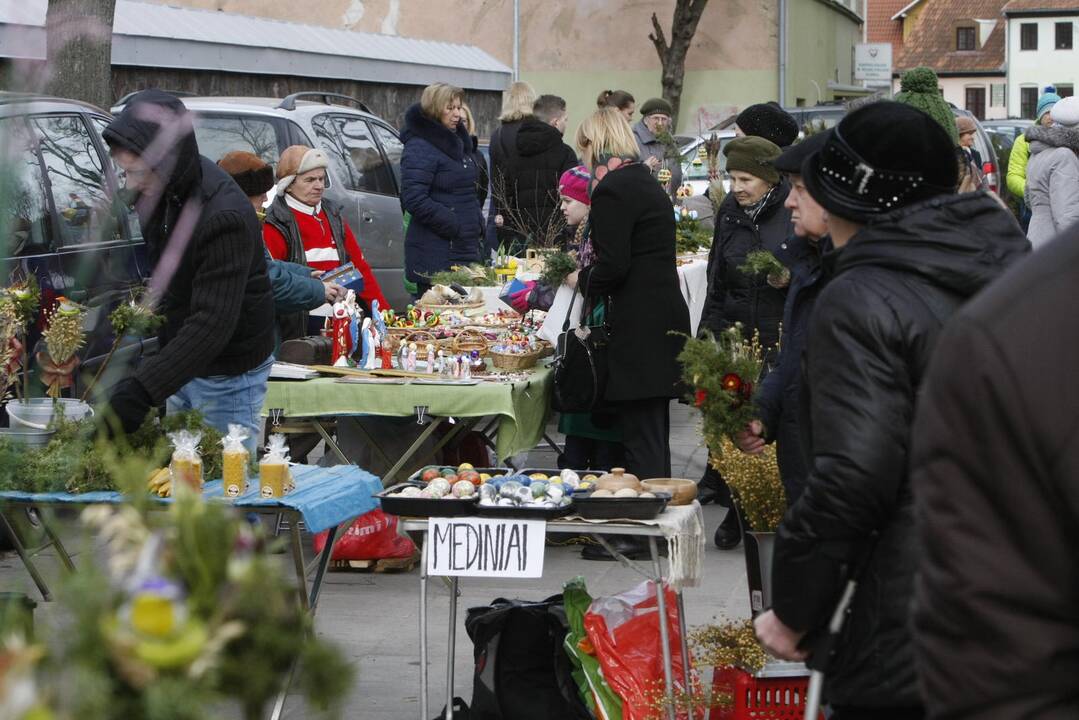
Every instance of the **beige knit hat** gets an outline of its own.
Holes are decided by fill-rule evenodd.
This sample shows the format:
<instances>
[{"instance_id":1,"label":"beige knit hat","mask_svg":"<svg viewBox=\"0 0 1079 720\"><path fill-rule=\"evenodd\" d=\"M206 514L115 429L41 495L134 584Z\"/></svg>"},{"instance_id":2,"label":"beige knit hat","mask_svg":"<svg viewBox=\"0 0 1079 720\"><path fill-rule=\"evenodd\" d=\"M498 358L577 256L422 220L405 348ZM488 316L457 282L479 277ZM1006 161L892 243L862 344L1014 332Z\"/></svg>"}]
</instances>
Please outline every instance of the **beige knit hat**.
<instances>
[{"instance_id":1,"label":"beige knit hat","mask_svg":"<svg viewBox=\"0 0 1079 720\"><path fill-rule=\"evenodd\" d=\"M294 145L289 147L282 153L278 162L276 172L278 193L284 193L298 175L319 168L327 168L329 164L327 155L321 149L314 149L304 145Z\"/></svg>"}]
</instances>

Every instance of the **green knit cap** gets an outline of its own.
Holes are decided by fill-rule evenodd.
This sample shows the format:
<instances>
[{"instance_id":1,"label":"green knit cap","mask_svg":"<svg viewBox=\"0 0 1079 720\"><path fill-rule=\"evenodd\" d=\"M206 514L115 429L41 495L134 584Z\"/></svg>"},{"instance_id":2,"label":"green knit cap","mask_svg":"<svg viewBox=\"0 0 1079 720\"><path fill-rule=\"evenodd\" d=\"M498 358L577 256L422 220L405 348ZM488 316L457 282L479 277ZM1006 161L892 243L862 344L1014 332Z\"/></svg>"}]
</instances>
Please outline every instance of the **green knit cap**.
<instances>
[{"instance_id":1,"label":"green knit cap","mask_svg":"<svg viewBox=\"0 0 1079 720\"><path fill-rule=\"evenodd\" d=\"M911 106L923 111L939 123L945 130L956 146L959 141L955 116L940 92L938 76L930 67L918 67L908 71L901 77L901 92L895 95L894 100Z\"/></svg>"},{"instance_id":2,"label":"green knit cap","mask_svg":"<svg viewBox=\"0 0 1079 720\"><path fill-rule=\"evenodd\" d=\"M774 162L781 154L780 148L773 143L761 137L746 136L733 139L723 148L723 152L727 159L726 168L727 172L736 171L745 172L763 180L771 185L779 184L780 176L779 171L774 167Z\"/></svg>"}]
</instances>

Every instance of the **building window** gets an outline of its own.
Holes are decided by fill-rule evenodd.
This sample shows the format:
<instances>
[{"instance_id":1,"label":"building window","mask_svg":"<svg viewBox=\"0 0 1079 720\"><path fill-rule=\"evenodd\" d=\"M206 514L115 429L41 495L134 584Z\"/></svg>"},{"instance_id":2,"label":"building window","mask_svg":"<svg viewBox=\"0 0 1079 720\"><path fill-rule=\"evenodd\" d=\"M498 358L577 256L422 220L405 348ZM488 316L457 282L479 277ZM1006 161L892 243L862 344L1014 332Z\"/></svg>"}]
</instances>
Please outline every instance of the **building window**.
<instances>
[{"instance_id":1,"label":"building window","mask_svg":"<svg viewBox=\"0 0 1079 720\"><path fill-rule=\"evenodd\" d=\"M1071 84L1059 84L1055 86L1056 88L1056 93L1062 98L1070 97L1074 95L1074 86Z\"/></svg>"},{"instance_id":2,"label":"building window","mask_svg":"<svg viewBox=\"0 0 1079 720\"><path fill-rule=\"evenodd\" d=\"M983 85L982 87L969 87L965 89L965 109L974 115L978 120L985 120L986 96L986 90Z\"/></svg>"},{"instance_id":3,"label":"building window","mask_svg":"<svg viewBox=\"0 0 1079 720\"><path fill-rule=\"evenodd\" d=\"M990 89L990 107L1004 107L1006 104L1006 84L1001 83L999 84L991 84Z\"/></svg>"},{"instance_id":4,"label":"building window","mask_svg":"<svg viewBox=\"0 0 1079 720\"><path fill-rule=\"evenodd\" d=\"M1055 24L1055 48L1058 50L1071 50L1073 47L1073 24L1070 22L1059 22Z\"/></svg>"},{"instance_id":5,"label":"building window","mask_svg":"<svg viewBox=\"0 0 1079 720\"><path fill-rule=\"evenodd\" d=\"M1024 23L1020 25L1020 50L1038 50L1038 25L1035 23Z\"/></svg>"},{"instance_id":6,"label":"building window","mask_svg":"<svg viewBox=\"0 0 1079 720\"><path fill-rule=\"evenodd\" d=\"M975 50L975 28L971 27L959 27L956 31L956 49L959 51L971 51Z\"/></svg>"},{"instance_id":7,"label":"building window","mask_svg":"<svg viewBox=\"0 0 1079 720\"><path fill-rule=\"evenodd\" d=\"M1022 117L1033 119L1036 113L1037 105L1039 94L1037 87L1022 87L1020 90L1020 113Z\"/></svg>"}]
</instances>

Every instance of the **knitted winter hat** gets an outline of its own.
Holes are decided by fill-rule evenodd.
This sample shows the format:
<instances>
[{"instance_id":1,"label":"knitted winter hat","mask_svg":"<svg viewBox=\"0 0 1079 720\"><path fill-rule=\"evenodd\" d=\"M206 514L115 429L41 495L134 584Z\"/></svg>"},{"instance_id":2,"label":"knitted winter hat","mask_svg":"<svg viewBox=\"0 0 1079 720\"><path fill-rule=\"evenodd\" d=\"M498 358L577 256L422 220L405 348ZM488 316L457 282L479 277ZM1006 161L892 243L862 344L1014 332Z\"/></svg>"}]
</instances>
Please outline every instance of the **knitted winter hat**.
<instances>
[{"instance_id":1,"label":"knitted winter hat","mask_svg":"<svg viewBox=\"0 0 1079 720\"><path fill-rule=\"evenodd\" d=\"M1079 97L1069 97L1061 100L1054 105L1050 111L1050 114L1055 124L1071 128L1079 127Z\"/></svg>"},{"instance_id":2,"label":"knitted winter hat","mask_svg":"<svg viewBox=\"0 0 1079 720\"><path fill-rule=\"evenodd\" d=\"M673 109L671 105L667 100L660 98L651 98L642 105L640 112L642 117L647 117L653 114L664 114L668 116L673 116Z\"/></svg>"},{"instance_id":3,"label":"knitted winter hat","mask_svg":"<svg viewBox=\"0 0 1079 720\"><path fill-rule=\"evenodd\" d=\"M938 122L951 139L954 145L958 145L958 134L955 123L955 116L939 91L939 80L935 71L927 67L918 67L906 72L901 78L901 92L894 97L895 102L909 105L924 112Z\"/></svg>"},{"instance_id":4,"label":"knitted winter hat","mask_svg":"<svg viewBox=\"0 0 1079 720\"><path fill-rule=\"evenodd\" d=\"M588 188L591 178L586 166L580 165L564 172L561 176L559 182L559 191L560 195L580 202L590 206L591 202L588 192Z\"/></svg>"},{"instance_id":5,"label":"knitted winter hat","mask_svg":"<svg viewBox=\"0 0 1079 720\"><path fill-rule=\"evenodd\" d=\"M328 167L329 161L325 153L319 149L314 149L304 145L294 145L289 147L282 153L277 165L277 192L284 193L297 176L315 169Z\"/></svg>"},{"instance_id":6,"label":"knitted winter hat","mask_svg":"<svg viewBox=\"0 0 1079 720\"><path fill-rule=\"evenodd\" d=\"M780 179L779 172L774 165L774 161L781 155L780 147L762 137L748 136L733 139L724 147L723 152L727 159L726 168L728 172L739 171L748 173L765 181L772 185L778 184Z\"/></svg>"},{"instance_id":7,"label":"knitted winter hat","mask_svg":"<svg viewBox=\"0 0 1079 720\"><path fill-rule=\"evenodd\" d=\"M736 123L745 135L761 137L782 148L792 145L798 139L799 129L797 121L777 103L771 102L752 105L744 109L736 118Z\"/></svg>"},{"instance_id":8,"label":"knitted winter hat","mask_svg":"<svg viewBox=\"0 0 1079 720\"><path fill-rule=\"evenodd\" d=\"M274 186L274 171L272 167L256 155L245 151L231 151L225 155L218 161L218 165L234 179L248 197L257 197L267 192Z\"/></svg>"},{"instance_id":9,"label":"knitted winter hat","mask_svg":"<svg viewBox=\"0 0 1079 720\"><path fill-rule=\"evenodd\" d=\"M1044 115L1052 109L1062 99L1050 86L1039 98L1036 109L1035 122L1040 123Z\"/></svg>"},{"instance_id":10,"label":"knitted winter hat","mask_svg":"<svg viewBox=\"0 0 1079 720\"><path fill-rule=\"evenodd\" d=\"M863 107L847 115L833 130L821 151L809 157L803 166L802 176L812 197L831 214L857 222L867 222L878 216L935 196L954 192L958 183L958 167L954 142L935 119L911 106L895 102L881 101Z\"/></svg>"},{"instance_id":11,"label":"knitted winter hat","mask_svg":"<svg viewBox=\"0 0 1079 720\"><path fill-rule=\"evenodd\" d=\"M956 116L956 122L957 133L961 136L968 133L975 133L977 130L977 126L973 118L964 115Z\"/></svg>"}]
</instances>

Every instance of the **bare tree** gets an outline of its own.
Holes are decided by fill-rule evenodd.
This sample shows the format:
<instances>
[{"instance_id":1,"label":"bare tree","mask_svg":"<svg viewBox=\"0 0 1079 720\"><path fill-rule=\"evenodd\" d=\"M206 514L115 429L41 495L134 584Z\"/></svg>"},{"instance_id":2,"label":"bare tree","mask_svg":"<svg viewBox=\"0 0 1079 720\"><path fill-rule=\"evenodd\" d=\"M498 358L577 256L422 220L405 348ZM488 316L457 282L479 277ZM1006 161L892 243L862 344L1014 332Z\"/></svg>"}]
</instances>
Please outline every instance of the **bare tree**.
<instances>
[{"instance_id":1,"label":"bare tree","mask_svg":"<svg viewBox=\"0 0 1079 720\"><path fill-rule=\"evenodd\" d=\"M50 79L48 89L51 94L61 97L79 99L108 109L112 99L111 76L111 52L113 20L116 0L49 0L46 18L47 48L47 65Z\"/></svg>"},{"instance_id":2,"label":"bare tree","mask_svg":"<svg viewBox=\"0 0 1079 720\"><path fill-rule=\"evenodd\" d=\"M676 127L683 87L686 57L699 22L708 0L677 0L671 29L671 38L669 43L655 13L651 17L653 32L648 35L655 47L661 63L662 73L661 77L663 97L671 104L673 110L672 127Z\"/></svg>"}]
</instances>

